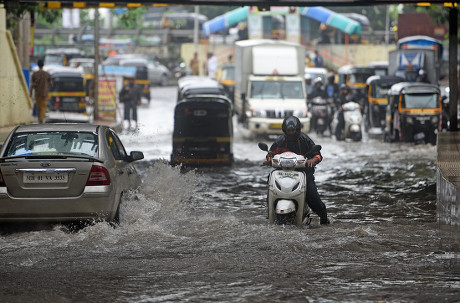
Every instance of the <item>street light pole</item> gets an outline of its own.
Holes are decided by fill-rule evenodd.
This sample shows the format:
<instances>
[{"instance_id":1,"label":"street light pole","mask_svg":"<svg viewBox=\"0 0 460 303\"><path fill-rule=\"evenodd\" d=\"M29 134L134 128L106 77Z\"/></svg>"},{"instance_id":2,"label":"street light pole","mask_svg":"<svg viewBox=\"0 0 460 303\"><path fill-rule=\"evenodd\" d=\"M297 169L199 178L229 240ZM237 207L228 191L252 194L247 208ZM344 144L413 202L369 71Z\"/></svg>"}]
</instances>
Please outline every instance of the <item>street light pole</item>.
<instances>
[{"instance_id":1,"label":"street light pole","mask_svg":"<svg viewBox=\"0 0 460 303\"><path fill-rule=\"evenodd\" d=\"M94 65L94 77L93 82L94 88L93 92L94 92L94 108L93 115L95 121L96 119L97 121L99 112L98 107L99 103L98 96L99 72L100 57L99 50L99 13L98 9L95 10L94 31L94 56L95 60Z\"/></svg>"},{"instance_id":2,"label":"street light pole","mask_svg":"<svg viewBox=\"0 0 460 303\"><path fill-rule=\"evenodd\" d=\"M449 13L449 115L450 113L449 122L449 131L457 131L458 129L457 107L458 103L458 73L457 69L458 61L457 57L458 49L458 15L459 11L457 7L451 7Z\"/></svg>"},{"instance_id":3,"label":"street light pole","mask_svg":"<svg viewBox=\"0 0 460 303\"><path fill-rule=\"evenodd\" d=\"M199 7L197 4L195 7L194 30L194 40L193 38L194 46L194 51L197 52L198 52L198 35L199 31L198 27L199 23L198 17L199 13Z\"/></svg>"}]
</instances>

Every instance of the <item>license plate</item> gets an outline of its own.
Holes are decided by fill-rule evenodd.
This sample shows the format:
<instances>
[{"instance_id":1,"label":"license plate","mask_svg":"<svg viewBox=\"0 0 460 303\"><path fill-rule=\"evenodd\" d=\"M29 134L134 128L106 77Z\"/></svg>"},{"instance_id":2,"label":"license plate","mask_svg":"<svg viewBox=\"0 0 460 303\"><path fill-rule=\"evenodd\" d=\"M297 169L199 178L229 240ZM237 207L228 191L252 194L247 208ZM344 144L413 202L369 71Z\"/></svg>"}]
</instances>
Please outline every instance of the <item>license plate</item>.
<instances>
[{"instance_id":1,"label":"license plate","mask_svg":"<svg viewBox=\"0 0 460 303\"><path fill-rule=\"evenodd\" d=\"M63 97L62 100L62 102L78 102L79 100L77 98L73 97Z\"/></svg>"},{"instance_id":2,"label":"license plate","mask_svg":"<svg viewBox=\"0 0 460 303\"><path fill-rule=\"evenodd\" d=\"M285 177L289 178L293 178L297 176L297 174L293 172L280 172L278 173L281 178L285 178Z\"/></svg>"},{"instance_id":3,"label":"license plate","mask_svg":"<svg viewBox=\"0 0 460 303\"><path fill-rule=\"evenodd\" d=\"M24 173L23 178L23 182L26 183L67 183L68 181L68 173Z\"/></svg>"},{"instance_id":4,"label":"license plate","mask_svg":"<svg viewBox=\"0 0 460 303\"><path fill-rule=\"evenodd\" d=\"M282 123L272 123L268 126L272 129L281 129L282 127Z\"/></svg>"}]
</instances>

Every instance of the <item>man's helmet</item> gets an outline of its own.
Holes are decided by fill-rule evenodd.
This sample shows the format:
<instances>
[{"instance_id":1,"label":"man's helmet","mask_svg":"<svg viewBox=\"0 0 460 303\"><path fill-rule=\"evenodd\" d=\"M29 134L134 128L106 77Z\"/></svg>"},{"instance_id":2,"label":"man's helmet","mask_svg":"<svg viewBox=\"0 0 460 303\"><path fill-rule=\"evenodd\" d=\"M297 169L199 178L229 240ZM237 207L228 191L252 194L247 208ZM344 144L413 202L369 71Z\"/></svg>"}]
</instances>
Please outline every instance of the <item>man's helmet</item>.
<instances>
[{"instance_id":1,"label":"man's helmet","mask_svg":"<svg viewBox=\"0 0 460 303\"><path fill-rule=\"evenodd\" d=\"M329 83L334 83L335 79L335 76L334 75L331 75L327 76L327 79Z\"/></svg>"},{"instance_id":2,"label":"man's helmet","mask_svg":"<svg viewBox=\"0 0 460 303\"><path fill-rule=\"evenodd\" d=\"M286 118L285 118L282 124L282 130L286 136L289 141L293 141L297 139L300 135L302 125L301 124L300 120L295 116L291 116ZM294 130L296 131L294 135L289 135L285 132L292 129L296 129Z\"/></svg>"},{"instance_id":3,"label":"man's helmet","mask_svg":"<svg viewBox=\"0 0 460 303\"><path fill-rule=\"evenodd\" d=\"M321 77L316 77L313 82L313 84L315 87L317 83L321 83L319 84L323 85L323 81Z\"/></svg>"},{"instance_id":4,"label":"man's helmet","mask_svg":"<svg viewBox=\"0 0 460 303\"><path fill-rule=\"evenodd\" d=\"M304 75L305 80L311 80L312 78L311 74L307 73Z\"/></svg>"},{"instance_id":5,"label":"man's helmet","mask_svg":"<svg viewBox=\"0 0 460 303\"><path fill-rule=\"evenodd\" d=\"M340 86L340 90L345 90L350 91L350 88L344 83L343 82Z\"/></svg>"},{"instance_id":6,"label":"man's helmet","mask_svg":"<svg viewBox=\"0 0 460 303\"><path fill-rule=\"evenodd\" d=\"M419 75L422 76L424 76L426 73L424 69L420 69L419 71Z\"/></svg>"}]
</instances>

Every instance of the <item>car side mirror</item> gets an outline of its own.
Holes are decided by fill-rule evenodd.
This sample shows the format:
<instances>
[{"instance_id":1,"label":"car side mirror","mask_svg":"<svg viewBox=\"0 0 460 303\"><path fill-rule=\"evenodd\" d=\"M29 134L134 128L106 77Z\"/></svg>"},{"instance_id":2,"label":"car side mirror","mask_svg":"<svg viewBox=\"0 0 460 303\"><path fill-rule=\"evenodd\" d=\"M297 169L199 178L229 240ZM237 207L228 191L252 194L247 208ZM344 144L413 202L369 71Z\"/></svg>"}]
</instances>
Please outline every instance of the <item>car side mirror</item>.
<instances>
[{"instance_id":1,"label":"car side mirror","mask_svg":"<svg viewBox=\"0 0 460 303\"><path fill-rule=\"evenodd\" d=\"M144 155L143 152L137 151L132 151L128 157L128 162L131 162L139 160L144 159Z\"/></svg>"}]
</instances>

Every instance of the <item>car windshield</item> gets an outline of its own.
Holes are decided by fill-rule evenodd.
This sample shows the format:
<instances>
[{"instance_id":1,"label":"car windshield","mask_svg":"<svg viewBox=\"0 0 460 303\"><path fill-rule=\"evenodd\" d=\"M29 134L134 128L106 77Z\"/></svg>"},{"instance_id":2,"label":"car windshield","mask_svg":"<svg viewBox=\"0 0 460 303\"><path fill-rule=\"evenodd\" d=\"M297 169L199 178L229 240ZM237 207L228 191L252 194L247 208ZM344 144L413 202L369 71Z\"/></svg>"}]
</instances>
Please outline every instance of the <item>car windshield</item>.
<instances>
[{"instance_id":1,"label":"car windshield","mask_svg":"<svg viewBox=\"0 0 460 303\"><path fill-rule=\"evenodd\" d=\"M98 145L97 134L92 132L60 131L52 131L48 132L41 132L19 133L14 134L9 143L4 155L5 157L28 155L73 155L93 157L97 157L98 153Z\"/></svg>"},{"instance_id":2,"label":"car windshield","mask_svg":"<svg viewBox=\"0 0 460 303\"><path fill-rule=\"evenodd\" d=\"M47 65L63 65L63 60L64 56L63 55L59 55L49 54L45 56L45 61Z\"/></svg>"},{"instance_id":3,"label":"car windshield","mask_svg":"<svg viewBox=\"0 0 460 303\"><path fill-rule=\"evenodd\" d=\"M301 81L253 81L251 84L251 98L270 99L304 99L304 92L303 87Z\"/></svg>"},{"instance_id":4,"label":"car windshield","mask_svg":"<svg viewBox=\"0 0 460 303\"><path fill-rule=\"evenodd\" d=\"M57 77L53 79L53 85L51 90L53 91L60 92L79 92L84 91L83 82L83 78L79 77Z\"/></svg>"},{"instance_id":5,"label":"car windshield","mask_svg":"<svg viewBox=\"0 0 460 303\"><path fill-rule=\"evenodd\" d=\"M372 86L372 93L373 97L378 98L387 98L388 92L388 91L394 83L392 82L387 82L383 83L376 83L376 85Z\"/></svg>"},{"instance_id":6,"label":"car windshield","mask_svg":"<svg viewBox=\"0 0 460 303\"><path fill-rule=\"evenodd\" d=\"M235 69L233 67L223 68L222 73L221 80L234 80L235 78Z\"/></svg>"},{"instance_id":7,"label":"car windshield","mask_svg":"<svg viewBox=\"0 0 460 303\"><path fill-rule=\"evenodd\" d=\"M438 96L437 94L421 93L417 94L407 94L403 96L401 107L410 109L413 108L437 108L440 106Z\"/></svg>"},{"instance_id":8,"label":"car windshield","mask_svg":"<svg viewBox=\"0 0 460 303\"><path fill-rule=\"evenodd\" d=\"M352 83L366 83L366 81L369 77L373 75L372 73L353 73L349 75L349 82Z\"/></svg>"}]
</instances>

